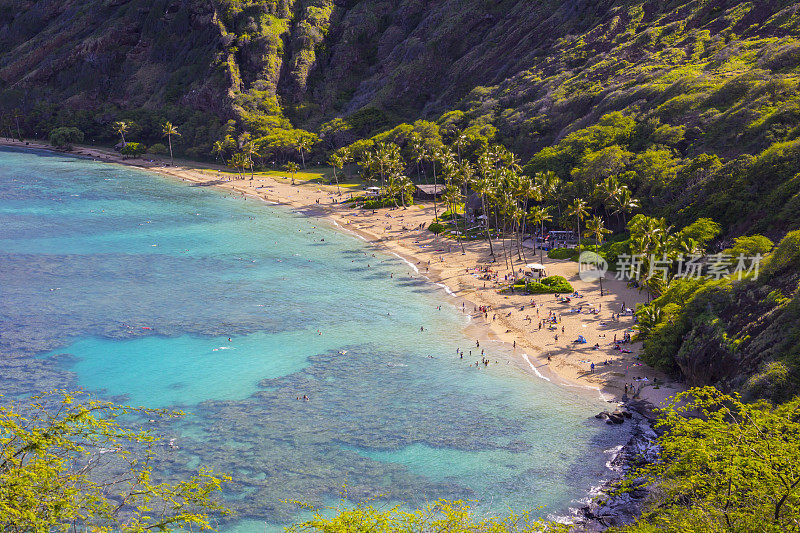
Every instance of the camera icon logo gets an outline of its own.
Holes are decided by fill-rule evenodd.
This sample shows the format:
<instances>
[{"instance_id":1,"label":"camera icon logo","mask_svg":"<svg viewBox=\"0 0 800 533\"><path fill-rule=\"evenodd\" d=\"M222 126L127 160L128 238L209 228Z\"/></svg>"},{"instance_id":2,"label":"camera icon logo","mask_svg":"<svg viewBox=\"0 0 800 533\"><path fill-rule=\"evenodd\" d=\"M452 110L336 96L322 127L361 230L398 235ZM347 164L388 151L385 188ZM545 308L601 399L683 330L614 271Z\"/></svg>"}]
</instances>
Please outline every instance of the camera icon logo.
<instances>
[{"instance_id":1,"label":"camera icon logo","mask_svg":"<svg viewBox=\"0 0 800 533\"><path fill-rule=\"evenodd\" d=\"M608 270L608 264L606 260L597 253L588 251L583 251L578 258L579 266L579 276L582 281L587 282L591 282L605 277L605 275Z\"/></svg>"}]
</instances>

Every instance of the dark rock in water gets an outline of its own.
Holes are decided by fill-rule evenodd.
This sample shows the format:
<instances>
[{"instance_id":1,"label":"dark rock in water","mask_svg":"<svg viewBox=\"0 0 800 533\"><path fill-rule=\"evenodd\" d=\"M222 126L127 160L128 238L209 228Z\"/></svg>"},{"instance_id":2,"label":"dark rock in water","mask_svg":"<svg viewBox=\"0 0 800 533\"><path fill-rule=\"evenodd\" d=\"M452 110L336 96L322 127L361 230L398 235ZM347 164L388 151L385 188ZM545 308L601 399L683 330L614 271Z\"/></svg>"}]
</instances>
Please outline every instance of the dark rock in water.
<instances>
[{"instance_id":1,"label":"dark rock in water","mask_svg":"<svg viewBox=\"0 0 800 533\"><path fill-rule=\"evenodd\" d=\"M625 418L621 411L616 411L608 415L608 421L609 421L614 424L620 424L624 423Z\"/></svg>"},{"instance_id":2,"label":"dark rock in water","mask_svg":"<svg viewBox=\"0 0 800 533\"><path fill-rule=\"evenodd\" d=\"M628 417L633 419L634 428L630 439L610 462L610 467L616 475L600 488L599 494L590 504L578 509L573 531L587 533L600 532L612 527L619 527L633 522L640 516L648 491L645 478L634 479L631 490L621 494L612 494L626 474L632 469L656 461L660 450L656 442L657 435L650 425L652 420L648 416L652 411L652 405L626 404L633 412L626 409L610 413L600 413L597 417L608 414L607 424L615 424L611 420L617 416L622 420Z\"/></svg>"},{"instance_id":3,"label":"dark rock in water","mask_svg":"<svg viewBox=\"0 0 800 533\"><path fill-rule=\"evenodd\" d=\"M595 418L600 419L604 419L608 418L609 414L607 411L602 411L604 412L598 413L599 414L595 415Z\"/></svg>"}]
</instances>

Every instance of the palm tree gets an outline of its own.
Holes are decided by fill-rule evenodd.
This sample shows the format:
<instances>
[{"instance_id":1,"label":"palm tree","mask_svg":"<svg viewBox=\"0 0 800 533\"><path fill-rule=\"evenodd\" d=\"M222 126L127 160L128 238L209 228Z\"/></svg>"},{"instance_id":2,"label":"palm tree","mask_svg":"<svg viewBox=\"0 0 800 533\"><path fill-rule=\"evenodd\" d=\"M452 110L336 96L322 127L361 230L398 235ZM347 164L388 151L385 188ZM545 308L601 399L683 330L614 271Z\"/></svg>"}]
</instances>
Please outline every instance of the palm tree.
<instances>
[{"instance_id":1,"label":"palm tree","mask_svg":"<svg viewBox=\"0 0 800 533\"><path fill-rule=\"evenodd\" d=\"M254 180L254 166L253 157L258 155L258 150L254 142L250 141L245 143L242 148L243 153L245 154L250 164L251 176L250 180Z\"/></svg>"},{"instance_id":2,"label":"palm tree","mask_svg":"<svg viewBox=\"0 0 800 533\"><path fill-rule=\"evenodd\" d=\"M313 147L314 143L312 139L307 137L303 137L297 141L296 145L300 153L303 168L305 169L306 167L304 155L306 151L310 150L311 147Z\"/></svg>"},{"instance_id":3,"label":"palm tree","mask_svg":"<svg viewBox=\"0 0 800 533\"><path fill-rule=\"evenodd\" d=\"M519 206L517 201L512 196L512 202L508 207L508 215L512 222L512 235L516 232L517 234L524 216L524 211ZM518 258L522 260L523 258L520 254L519 250L520 246L519 238L517 239L518 251ZM513 272L513 249L510 250L512 270Z\"/></svg>"},{"instance_id":4,"label":"palm tree","mask_svg":"<svg viewBox=\"0 0 800 533\"><path fill-rule=\"evenodd\" d=\"M640 204L638 199L632 197L631 193L627 186L624 185L620 186L612 200L614 209L613 214L618 216L622 215L622 227L626 227L626 214L630 213L639 208Z\"/></svg>"},{"instance_id":5,"label":"palm tree","mask_svg":"<svg viewBox=\"0 0 800 533\"><path fill-rule=\"evenodd\" d=\"M299 170L299 166L294 162L293 161L289 161L284 167L288 172L292 173L292 185L295 185L295 178L296 174Z\"/></svg>"},{"instance_id":6,"label":"palm tree","mask_svg":"<svg viewBox=\"0 0 800 533\"><path fill-rule=\"evenodd\" d=\"M568 208L568 215L575 217L577 222L578 244L578 252L580 255L581 247L581 223L584 217L588 215L588 211L586 210L587 204L583 199L576 198Z\"/></svg>"},{"instance_id":7,"label":"palm tree","mask_svg":"<svg viewBox=\"0 0 800 533\"><path fill-rule=\"evenodd\" d=\"M167 120L162 126L162 136L167 136L168 140L171 162L174 166L173 152L171 142L171 135L180 136L180 134L173 124Z\"/></svg>"},{"instance_id":8,"label":"palm tree","mask_svg":"<svg viewBox=\"0 0 800 533\"><path fill-rule=\"evenodd\" d=\"M125 138L124 134L129 130L129 122L125 121L117 121L112 124L112 127L116 133L118 133L121 137L123 146L127 144Z\"/></svg>"},{"instance_id":9,"label":"palm tree","mask_svg":"<svg viewBox=\"0 0 800 533\"><path fill-rule=\"evenodd\" d=\"M415 186L413 182L410 177L406 176L405 174L401 174L399 177L398 189L402 199L403 208L406 209L406 200L413 195Z\"/></svg>"},{"instance_id":10,"label":"palm tree","mask_svg":"<svg viewBox=\"0 0 800 533\"><path fill-rule=\"evenodd\" d=\"M453 140L452 145L456 150L459 162L459 164L462 160L461 153L464 147L466 147L468 140L467 136L462 132L458 132Z\"/></svg>"},{"instance_id":11,"label":"palm tree","mask_svg":"<svg viewBox=\"0 0 800 533\"><path fill-rule=\"evenodd\" d=\"M586 226L588 233L595 236L595 252L599 254L599 247L603 240L604 234L611 233L611 231L605 228L603 219L597 216L595 216L586 222ZM599 278L600 284L600 296L603 297L602 276L602 272Z\"/></svg>"},{"instance_id":12,"label":"palm tree","mask_svg":"<svg viewBox=\"0 0 800 533\"><path fill-rule=\"evenodd\" d=\"M479 157L477 165L477 170L480 177L472 183L472 187L476 194L480 195L482 206L482 212L485 222L486 235L490 248L490 256L495 257L491 235L489 229L489 212L487 208L487 196L493 195L495 191L494 183L491 172L492 166L490 157L485 153Z\"/></svg>"},{"instance_id":13,"label":"palm tree","mask_svg":"<svg viewBox=\"0 0 800 533\"><path fill-rule=\"evenodd\" d=\"M524 247L521 246L526 232L528 203L532 200L541 201L542 198L540 190L536 186L533 180L528 175L523 175L519 177L518 191L523 201L523 217L520 232L519 243L523 261L524 259Z\"/></svg>"},{"instance_id":14,"label":"palm tree","mask_svg":"<svg viewBox=\"0 0 800 533\"><path fill-rule=\"evenodd\" d=\"M528 218L532 224L540 226L540 236L543 237L543 226L545 222L549 222L553 219L550 213L551 206L534 206L528 214ZM540 263L543 263L543 251L542 247L539 247L540 255Z\"/></svg>"},{"instance_id":15,"label":"palm tree","mask_svg":"<svg viewBox=\"0 0 800 533\"><path fill-rule=\"evenodd\" d=\"M224 156L225 148L225 144L221 141L216 141L212 146L211 153L215 156L215 160L218 160L221 155Z\"/></svg>"},{"instance_id":16,"label":"palm tree","mask_svg":"<svg viewBox=\"0 0 800 533\"><path fill-rule=\"evenodd\" d=\"M515 202L515 201L510 191L506 191L501 193L499 200L499 206L500 210L503 215L503 230L501 236L501 243L503 247L503 253L507 269L509 266L509 255L510 259L511 270L513 271L513 253L511 253L507 250L505 242L506 228L507 221L512 212ZM508 245L510 249L513 242ZM511 171L504 169L507 173Z\"/></svg>"},{"instance_id":17,"label":"palm tree","mask_svg":"<svg viewBox=\"0 0 800 533\"><path fill-rule=\"evenodd\" d=\"M437 199L438 187L436 171L436 164L439 160L440 154L439 150L434 149L432 150L426 150L426 157L432 164L433 175L434 181L434 190L433 194L434 198L434 203L435 221L438 221L438 214Z\"/></svg>"},{"instance_id":18,"label":"palm tree","mask_svg":"<svg viewBox=\"0 0 800 533\"><path fill-rule=\"evenodd\" d=\"M464 232L465 238L467 231L467 209L469 201L468 190L469 186L474 180L475 174L475 170L471 163L467 160L463 160L457 167L457 172L458 180L462 188L462 192L464 201L464 216L463 218ZM463 244L462 246L462 252L463 250Z\"/></svg>"},{"instance_id":19,"label":"palm tree","mask_svg":"<svg viewBox=\"0 0 800 533\"><path fill-rule=\"evenodd\" d=\"M587 221L586 226L587 232L595 237L596 248L595 251L599 250L599 246L604 241L604 235L612 232L605 228L603 218L595 216Z\"/></svg>"},{"instance_id":20,"label":"palm tree","mask_svg":"<svg viewBox=\"0 0 800 533\"><path fill-rule=\"evenodd\" d=\"M235 169L236 169L238 177L243 178L243 169L247 167L249 163L247 156L241 152L235 152L232 156L228 164Z\"/></svg>"},{"instance_id":21,"label":"palm tree","mask_svg":"<svg viewBox=\"0 0 800 533\"><path fill-rule=\"evenodd\" d=\"M334 178L336 182L337 188L337 192L340 196L341 194L338 178L336 172L337 168L341 170L344 165L344 161L341 155L334 153L329 157L328 164L332 166L334 171Z\"/></svg>"},{"instance_id":22,"label":"palm tree","mask_svg":"<svg viewBox=\"0 0 800 533\"><path fill-rule=\"evenodd\" d=\"M550 171L545 172L540 172L535 175L535 181L542 195L543 199L550 203L555 204L558 210L558 217L561 218L561 208L562 198L560 193L563 183L556 173Z\"/></svg>"},{"instance_id":23,"label":"palm tree","mask_svg":"<svg viewBox=\"0 0 800 533\"><path fill-rule=\"evenodd\" d=\"M411 152L411 156L416 164L417 176L418 182L421 182L421 163L425 158L425 148L421 136L416 132L410 137L408 145Z\"/></svg>"},{"instance_id":24,"label":"palm tree","mask_svg":"<svg viewBox=\"0 0 800 533\"><path fill-rule=\"evenodd\" d=\"M617 178L615 177L609 177L599 184L597 186L595 192L597 198L602 202L606 216L608 216L609 208L613 202L614 197L618 194L621 186Z\"/></svg>"},{"instance_id":25,"label":"palm tree","mask_svg":"<svg viewBox=\"0 0 800 533\"><path fill-rule=\"evenodd\" d=\"M388 145L384 143L379 143L375 153L375 162L378 164L381 181L381 187L385 186L385 172L389 169L391 162L391 151Z\"/></svg>"}]
</instances>

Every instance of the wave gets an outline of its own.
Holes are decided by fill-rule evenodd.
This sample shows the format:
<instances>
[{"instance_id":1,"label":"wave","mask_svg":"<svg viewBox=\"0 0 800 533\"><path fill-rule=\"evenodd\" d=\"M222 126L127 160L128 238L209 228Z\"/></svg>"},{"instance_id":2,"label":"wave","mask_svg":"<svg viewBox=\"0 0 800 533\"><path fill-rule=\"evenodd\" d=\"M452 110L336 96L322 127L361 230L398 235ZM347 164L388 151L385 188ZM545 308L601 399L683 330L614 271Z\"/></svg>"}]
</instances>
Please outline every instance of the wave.
<instances>
[{"instance_id":1,"label":"wave","mask_svg":"<svg viewBox=\"0 0 800 533\"><path fill-rule=\"evenodd\" d=\"M419 274L419 270L415 265L405 258L395 252L391 252L392 254L396 256L404 262L410 267L418 274Z\"/></svg>"},{"instance_id":2,"label":"wave","mask_svg":"<svg viewBox=\"0 0 800 533\"><path fill-rule=\"evenodd\" d=\"M531 368L538 377L546 381L550 382L551 380L539 372L537 368L533 364L530 360L527 354L523 353L523 356Z\"/></svg>"}]
</instances>

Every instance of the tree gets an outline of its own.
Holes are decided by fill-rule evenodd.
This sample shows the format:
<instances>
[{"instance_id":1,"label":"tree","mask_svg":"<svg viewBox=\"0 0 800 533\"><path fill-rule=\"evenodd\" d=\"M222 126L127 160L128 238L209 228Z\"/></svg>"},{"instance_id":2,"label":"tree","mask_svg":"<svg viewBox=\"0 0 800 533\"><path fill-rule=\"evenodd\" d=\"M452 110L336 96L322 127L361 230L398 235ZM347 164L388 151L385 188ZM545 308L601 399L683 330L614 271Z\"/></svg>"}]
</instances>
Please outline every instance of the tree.
<instances>
[{"instance_id":1,"label":"tree","mask_svg":"<svg viewBox=\"0 0 800 533\"><path fill-rule=\"evenodd\" d=\"M540 237L543 238L544 234L543 226L545 222L549 222L553 219L550 213L550 206L534 206L530 211L528 215L528 220L535 225L540 225ZM540 255L540 263L543 264L543 251L541 247L539 247Z\"/></svg>"},{"instance_id":2,"label":"tree","mask_svg":"<svg viewBox=\"0 0 800 533\"><path fill-rule=\"evenodd\" d=\"M124 145L120 151L123 156L128 157L136 157L140 156L146 152L147 148L143 143L129 142Z\"/></svg>"},{"instance_id":3,"label":"tree","mask_svg":"<svg viewBox=\"0 0 800 533\"><path fill-rule=\"evenodd\" d=\"M63 531L175 531L195 528L212 529L210 513L229 514L213 497L227 477L215 477L211 471L202 469L192 478L174 483L154 481L155 474L150 465L160 441L147 430L130 429L122 425L121 420L172 418L183 413L120 406L90 399L82 394L57 391L30 398L23 404L12 404L0 408L0 530L11 533Z\"/></svg>"},{"instance_id":4,"label":"tree","mask_svg":"<svg viewBox=\"0 0 800 533\"><path fill-rule=\"evenodd\" d=\"M438 212L437 199L438 187L436 171L436 164L440 158L440 151L437 149L426 149L426 158L431 162L432 166L433 175L434 181L434 212L435 216L434 220L438 222Z\"/></svg>"},{"instance_id":5,"label":"tree","mask_svg":"<svg viewBox=\"0 0 800 533\"><path fill-rule=\"evenodd\" d=\"M225 144L221 141L216 141L213 145L211 151L217 161L221 157L224 159L226 148Z\"/></svg>"},{"instance_id":6,"label":"tree","mask_svg":"<svg viewBox=\"0 0 800 533\"><path fill-rule=\"evenodd\" d=\"M313 509L313 516L305 522L292 526L288 531L292 533L375 533L439 532L460 533L565 533L570 527L566 525L546 522L532 518L531 513L527 512L521 514L511 513L507 516L492 518L481 517L474 512L466 502L440 500L414 511L406 511L399 507L379 509L362 502L355 506L349 505L345 498L337 507L319 510ZM302 506L311 508L311 506L297 502Z\"/></svg>"},{"instance_id":7,"label":"tree","mask_svg":"<svg viewBox=\"0 0 800 533\"><path fill-rule=\"evenodd\" d=\"M305 157L305 152L310 151L317 142L318 138L314 135L304 131L305 135L300 137L297 141L296 144L301 156L302 165L304 169L306 168Z\"/></svg>"},{"instance_id":8,"label":"tree","mask_svg":"<svg viewBox=\"0 0 800 533\"><path fill-rule=\"evenodd\" d=\"M580 254L581 246L581 222L588 213L586 209L587 205L585 201L577 197L568 208L568 214L575 217L577 222L578 250Z\"/></svg>"},{"instance_id":9,"label":"tree","mask_svg":"<svg viewBox=\"0 0 800 533\"><path fill-rule=\"evenodd\" d=\"M487 238L489 244L491 257L495 257L491 235L489 229L489 212L487 208L487 197L494 195L495 191L494 182L492 178L492 165L491 160L485 152L478 158L477 171L480 178L476 179L472 184L473 191L481 197L482 210Z\"/></svg>"},{"instance_id":10,"label":"tree","mask_svg":"<svg viewBox=\"0 0 800 533\"><path fill-rule=\"evenodd\" d=\"M62 148L71 149L73 143L78 143L84 141L84 135L82 131L74 127L60 127L52 130L49 135L49 138L52 145L58 148Z\"/></svg>"},{"instance_id":11,"label":"tree","mask_svg":"<svg viewBox=\"0 0 800 533\"><path fill-rule=\"evenodd\" d=\"M611 233L611 231L605 228L603 220L601 217L595 216L586 222L586 228L590 235L595 236L595 252L599 254L599 247L603 240L604 234ZM603 296L602 279L602 272L599 278L600 284L600 295Z\"/></svg>"},{"instance_id":12,"label":"tree","mask_svg":"<svg viewBox=\"0 0 800 533\"><path fill-rule=\"evenodd\" d=\"M586 222L586 229L589 234L595 236L596 251L598 250L604 239L604 235L612 232L605 228L603 218L595 216Z\"/></svg>"},{"instance_id":13,"label":"tree","mask_svg":"<svg viewBox=\"0 0 800 533\"><path fill-rule=\"evenodd\" d=\"M171 139L172 135L179 136L181 135L171 122L167 121L162 125L162 136L166 136L168 139L169 151L171 162L174 166L173 150L172 149Z\"/></svg>"},{"instance_id":14,"label":"tree","mask_svg":"<svg viewBox=\"0 0 800 533\"><path fill-rule=\"evenodd\" d=\"M294 162L290 160L283 168L292 174L292 185L296 184L295 183L295 179L296 175L299 170L299 166Z\"/></svg>"},{"instance_id":15,"label":"tree","mask_svg":"<svg viewBox=\"0 0 800 533\"><path fill-rule=\"evenodd\" d=\"M622 215L622 224L623 228L627 224L626 215L633 212L635 210L640 206L638 199L633 198L631 192L627 186L622 185L618 188L616 193L612 199L613 213L618 216Z\"/></svg>"},{"instance_id":16,"label":"tree","mask_svg":"<svg viewBox=\"0 0 800 533\"><path fill-rule=\"evenodd\" d=\"M657 426L667 431L659 439L661 450L660 461L631 473L631 478L644 475L657 489L652 507L630 531L693 531L772 532L797 531L800 506L800 396L778 407L764 401L751 404L743 403L738 395L726 395L712 387L692 389L673 397L667 407L661 410Z\"/></svg>"},{"instance_id":17,"label":"tree","mask_svg":"<svg viewBox=\"0 0 800 533\"><path fill-rule=\"evenodd\" d=\"M337 169L342 169L344 165L344 161L341 155L335 153L330 156L328 160L328 164L332 166L334 171L334 178L336 182L337 188L337 192L340 196L341 194L338 178L336 172Z\"/></svg>"},{"instance_id":18,"label":"tree","mask_svg":"<svg viewBox=\"0 0 800 533\"><path fill-rule=\"evenodd\" d=\"M117 121L112 124L112 127L115 132L121 136L123 146L127 144L125 138L125 133L130 129L130 123L127 121Z\"/></svg>"},{"instance_id":19,"label":"tree","mask_svg":"<svg viewBox=\"0 0 800 533\"><path fill-rule=\"evenodd\" d=\"M258 150L256 145L254 141L249 141L244 143L242 147L242 152L246 157L248 161L251 172L251 180L255 179L254 178L254 157L258 155Z\"/></svg>"},{"instance_id":20,"label":"tree","mask_svg":"<svg viewBox=\"0 0 800 533\"><path fill-rule=\"evenodd\" d=\"M248 167L250 163L245 153L241 152L234 153L229 161L229 165L236 170L238 177L243 179L243 175L244 169Z\"/></svg>"},{"instance_id":21,"label":"tree","mask_svg":"<svg viewBox=\"0 0 800 533\"><path fill-rule=\"evenodd\" d=\"M425 148L424 143L421 137L417 132L413 132L409 139L408 144L412 158L416 162L417 178L420 183L421 181L421 170L420 172L421 163L425 158Z\"/></svg>"}]
</instances>

